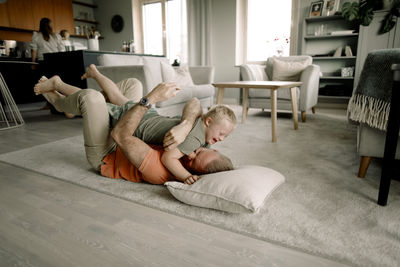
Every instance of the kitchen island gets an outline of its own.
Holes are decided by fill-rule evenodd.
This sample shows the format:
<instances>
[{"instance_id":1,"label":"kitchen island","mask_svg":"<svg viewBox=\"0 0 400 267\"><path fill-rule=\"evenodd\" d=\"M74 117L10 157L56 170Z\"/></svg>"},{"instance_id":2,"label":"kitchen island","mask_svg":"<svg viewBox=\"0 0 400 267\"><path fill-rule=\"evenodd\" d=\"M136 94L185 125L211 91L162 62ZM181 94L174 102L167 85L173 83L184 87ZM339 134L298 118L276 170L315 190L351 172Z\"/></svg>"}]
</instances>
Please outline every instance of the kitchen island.
<instances>
[{"instance_id":1,"label":"kitchen island","mask_svg":"<svg viewBox=\"0 0 400 267\"><path fill-rule=\"evenodd\" d=\"M44 59L46 67L49 76L55 75L59 75L63 81L67 83L78 87L83 89L87 89L87 84L86 80L81 80L80 78L85 71L87 67L91 64L99 65L98 57L103 54L118 54L122 55L143 56L153 56L155 55L137 54L122 52L98 51L77 50L79 51L60 52L56 53L50 53L44 54Z\"/></svg>"}]
</instances>

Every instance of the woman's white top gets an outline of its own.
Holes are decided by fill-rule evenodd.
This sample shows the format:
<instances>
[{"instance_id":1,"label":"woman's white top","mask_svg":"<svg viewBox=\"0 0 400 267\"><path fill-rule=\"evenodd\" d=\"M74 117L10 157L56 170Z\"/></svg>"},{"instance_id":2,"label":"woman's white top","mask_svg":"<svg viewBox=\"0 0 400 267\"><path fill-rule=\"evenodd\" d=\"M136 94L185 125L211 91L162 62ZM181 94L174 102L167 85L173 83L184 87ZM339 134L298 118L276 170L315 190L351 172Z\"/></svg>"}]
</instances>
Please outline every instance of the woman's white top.
<instances>
[{"instance_id":1,"label":"woman's white top","mask_svg":"<svg viewBox=\"0 0 400 267\"><path fill-rule=\"evenodd\" d=\"M39 60L43 60L43 54L46 53L51 53L65 51L65 48L60 35L56 33L57 34L50 35L50 37L48 41L45 40L41 32L33 32L32 41L30 45L31 49L36 50L37 50L37 57Z\"/></svg>"}]
</instances>

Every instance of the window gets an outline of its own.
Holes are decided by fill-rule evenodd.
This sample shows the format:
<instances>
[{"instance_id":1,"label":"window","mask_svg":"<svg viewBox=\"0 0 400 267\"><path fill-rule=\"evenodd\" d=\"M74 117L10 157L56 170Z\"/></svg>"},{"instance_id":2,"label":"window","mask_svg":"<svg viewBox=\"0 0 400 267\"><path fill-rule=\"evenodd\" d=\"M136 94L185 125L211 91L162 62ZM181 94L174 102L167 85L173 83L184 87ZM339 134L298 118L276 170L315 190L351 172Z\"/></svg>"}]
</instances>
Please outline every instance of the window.
<instances>
[{"instance_id":1,"label":"window","mask_svg":"<svg viewBox=\"0 0 400 267\"><path fill-rule=\"evenodd\" d=\"M187 29L186 6L186 0L175 0L153 1L144 0L142 4L142 18L143 28L144 54L164 55L172 61L177 58L180 62L187 62Z\"/></svg>"},{"instance_id":2,"label":"window","mask_svg":"<svg viewBox=\"0 0 400 267\"><path fill-rule=\"evenodd\" d=\"M275 55L280 55L285 56L289 55L290 47L291 13L292 7L292 0L269 1L263 0L247 0L247 26L246 57L247 61L264 61L269 57Z\"/></svg>"}]
</instances>

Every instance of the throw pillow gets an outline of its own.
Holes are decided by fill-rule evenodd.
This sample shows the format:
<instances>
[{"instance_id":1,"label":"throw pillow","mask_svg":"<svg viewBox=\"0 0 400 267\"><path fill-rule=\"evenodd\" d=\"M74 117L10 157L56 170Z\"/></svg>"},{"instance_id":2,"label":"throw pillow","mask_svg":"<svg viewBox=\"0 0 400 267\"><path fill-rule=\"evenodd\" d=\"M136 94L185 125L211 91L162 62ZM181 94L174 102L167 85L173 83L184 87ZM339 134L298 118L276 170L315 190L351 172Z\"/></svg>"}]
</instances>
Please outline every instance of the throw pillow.
<instances>
[{"instance_id":1,"label":"throw pillow","mask_svg":"<svg viewBox=\"0 0 400 267\"><path fill-rule=\"evenodd\" d=\"M175 82L177 85L182 86L194 86L194 84L189 71L188 66L184 64L179 67L175 67L175 68L168 64L164 62L161 62L161 69L164 83L165 82Z\"/></svg>"},{"instance_id":2,"label":"throw pillow","mask_svg":"<svg viewBox=\"0 0 400 267\"><path fill-rule=\"evenodd\" d=\"M245 68L247 68L247 72L248 70L250 80L255 81L267 81L268 79L268 78L265 71L265 65L251 64L245 64Z\"/></svg>"},{"instance_id":3,"label":"throw pillow","mask_svg":"<svg viewBox=\"0 0 400 267\"><path fill-rule=\"evenodd\" d=\"M182 202L192 205L202 207L215 209L235 213L242 213L257 212L262 206L265 200L285 179L283 175L269 168L257 166L243 166L234 170L203 175L198 181L191 185L187 185L180 182L166 182L165 184L173 196Z\"/></svg>"},{"instance_id":4,"label":"throw pillow","mask_svg":"<svg viewBox=\"0 0 400 267\"><path fill-rule=\"evenodd\" d=\"M274 58L273 61L273 68L272 79L275 81L299 81L301 73L307 66L311 64L309 60L299 61L289 61L279 60L278 58Z\"/></svg>"}]
</instances>

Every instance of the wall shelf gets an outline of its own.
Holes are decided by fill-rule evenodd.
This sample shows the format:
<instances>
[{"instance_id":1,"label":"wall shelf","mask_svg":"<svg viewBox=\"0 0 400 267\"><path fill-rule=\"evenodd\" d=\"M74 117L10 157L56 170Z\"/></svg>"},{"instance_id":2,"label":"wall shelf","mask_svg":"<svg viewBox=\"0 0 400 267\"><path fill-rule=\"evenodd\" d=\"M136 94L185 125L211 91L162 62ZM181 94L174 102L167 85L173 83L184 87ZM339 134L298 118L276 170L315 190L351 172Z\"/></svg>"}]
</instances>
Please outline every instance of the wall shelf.
<instances>
[{"instance_id":1,"label":"wall shelf","mask_svg":"<svg viewBox=\"0 0 400 267\"><path fill-rule=\"evenodd\" d=\"M331 39L335 38L352 37L358 37L359 34L357 33L354 33L350 34L346 34L330 35L321 35L319 36L311 35L306 36L303 38L307 40L312 39L314 40L319 39Z\"/></svg>"},{"instance_id":2,"label":"wall shelf","mask_svg":"<svg viewBox=\"0 0 400 267\"><path fill-rule=\"evenodd\" d=\"M75 4L88 7L93 8L97 8L97 5L95 5L83 2L77 1L72 1L73 4Z\"/></svg>"},{"instance_id":3,"label":"wall shelf","mask_svg":"<svg viewBox=\"0 0 400 267\"><path fill-rule=\"evenodd\" d=\"M356 56L348 56L350 57L344 56L339 57L327 56L323 56L319 57L317 56L313 56L313 60L344 60L342 59L352 60L356 59Z\"/></svg>"},{"instance_id":4,"label":"wall shelf","mask_svg":"<svg viewBox=\"0 0 400 267\"><path fill-rule=\"evenodd\" d=\"M314 17L306 18L305 21L308 22L321 22L328 21L339 20L343 20L343 17L339 15L336 15L332 16L326 16Z\"/></svg>"},{"instance_id":5,"label":"wall shelf","mask_svg":"<svg viewBox=\"0 0 400 267\"><path fill-rule=\"evenodd\" d=\"M354 77L349 77L333 76L324 76L319 78L321 79L319 80L354 80Z\"/></svg>"},{"instance_id":6,"label":"wall shelf","mask_svg":"<svg viewBox=\"0 0 400 267\"><path fill-rule=\"evenodd\" d=\"M95 24L96 25L100 23L96 21L92 21L83 19L74 18L74 21L87 23L91 24Z\"/></svg>"}]
</instances>

